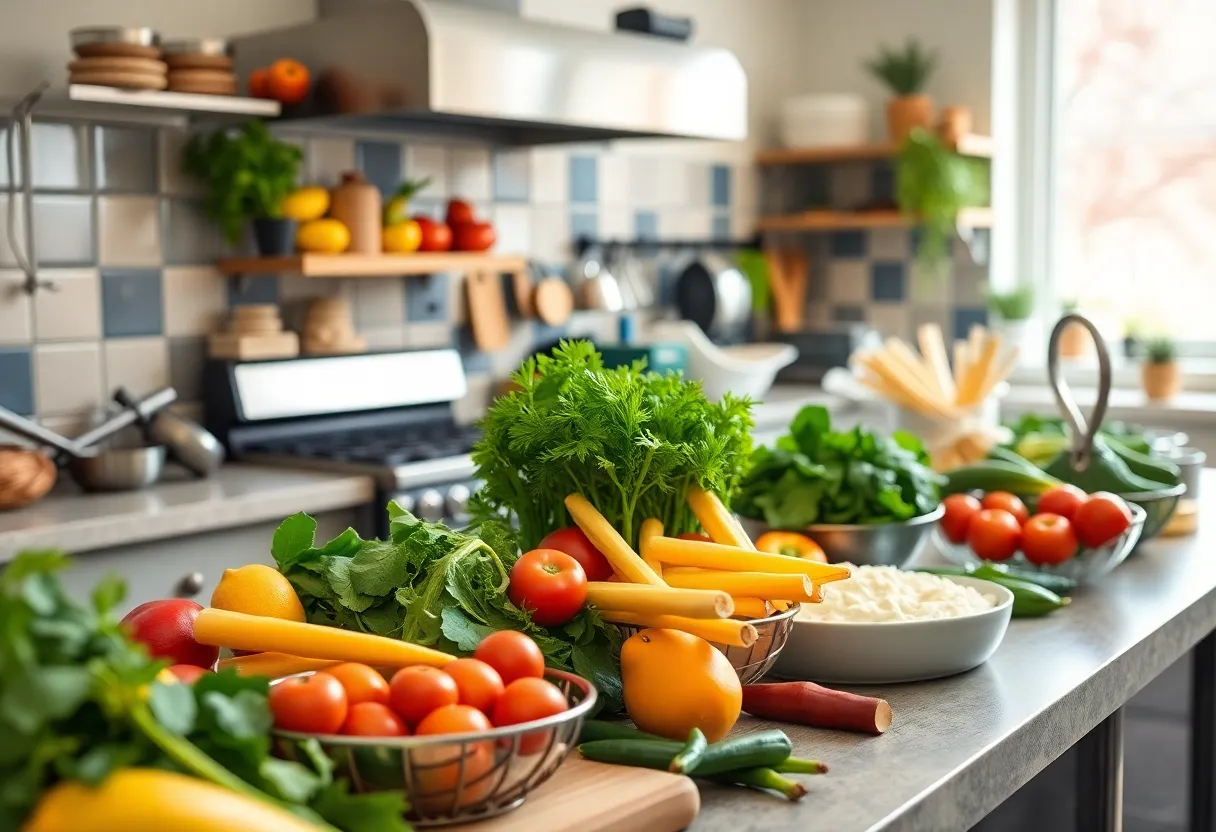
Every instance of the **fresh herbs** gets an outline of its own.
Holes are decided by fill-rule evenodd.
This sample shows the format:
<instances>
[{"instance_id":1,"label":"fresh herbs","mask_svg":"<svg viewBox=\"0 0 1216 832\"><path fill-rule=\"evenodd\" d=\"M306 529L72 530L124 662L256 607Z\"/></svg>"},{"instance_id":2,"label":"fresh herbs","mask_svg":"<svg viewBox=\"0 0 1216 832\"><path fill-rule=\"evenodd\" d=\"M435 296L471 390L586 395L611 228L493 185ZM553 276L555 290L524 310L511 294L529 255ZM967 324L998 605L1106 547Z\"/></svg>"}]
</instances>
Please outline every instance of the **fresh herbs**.
<instances>
[{"instance_id":1,"label":"fresh herbs","mask_svg":"<svg viewBox=\"0 0 1216 832\"><path fill-rule=\"evenodd\" d=\"M964 208L982 205L988 200L989 176L986 164L980 160L967 158L947 147L934 135L918 127L911 132L899 152L896 167L896 196L901 211L916 218L918 234L917 255L920 263L933 274L944 267L948 260L950 241L955 233L958 216Z\"/></svg>"},{"instance_id":2,"label":"fresh herbs","mask_svg":"<svg viewBox=\"0 0 1216 832\"><path fill-rule=\"evenodd\" d=\"M909 38L901 49L882 45L877 56L864 62L863 66L874 77L887 86L893 95L900 97L915 95L923 92L938 63L938 55L936 51L924 48L917 39Z\"/></svg>"},{"instance_id":3,"label":"fresh herbs","mask_svg":"<svg viewBox=\"0 0 1216 832\"><path fill-rule=\"evenodd\" d=\"M352 797L345 782L333 779L332 766L317 744L310 743L310 766L271 757L266 678L242 678L231 672L204 675L192 686L156 681L165 663L154 662L122 632L113 612L125 593L122 583L113 579L104 581L93 591L91 607L84 607L67 598L55 574L67 561L56 552L26 552L19 555L0 576L0 785L0 830L17 830L44 790L62 779L98 783L118 768L141 766L180 771L250 797L274 803L327 829L339 828L354 832L370 829L405 832L403 796L399 793ZM358 825L341 820L358 816Z\"/></svg>"},{"instance_id":4,"label":"fresh herbs","mask_svg":"<svg viewBox=\"0 0 1216 832\"><path fill-rule=\"evenodd\" d=\"M541 628L507 599L508 575L519 553L511 530L499 522L485 521L466 533L423 521L390 502L390 540L363 540L351 529L318 548L314 544L316 521L304 513L287 518L275 533L271 553L296 590L312 622L391 637L456 653L471 653L484 637L497 630L517 630L529 634L541 649L549 666L572 671L593 681L610 711L620 710L622 701L618 659L621 639L618 630L600 620L594 610L586 610L561 627Z\"/></svg>"},{"instance_id":5,"label":"fresh herbs","mask_svg":"<svg viewBox=\"0 0 1216 832\"><path fill-rule=\"evenodd\" d=\"M869 524L901 521L930 512L938 505L940 477L928 467L928 457L918 438L900 431L889 438L865 431L859 426L847 432L832 432L828 411L821 406L805 406L792 421L789 434L779 439L775 449L758 448L752 456L753 466L739 488L734 507L746 517L762 518L771 527L795 529L814 523L843 524Z\"/></svg>"},{"instance_id":6,"label":"fresh herbs","mask_svg":"<svg viewBox=\"0 0 1216 832\"><path fill-rule=\"evenodd\" d=\"M645 373L643 364L607 370L591 343L565 341L549 355L528 359L512 378L519 389L495 401L482 423L484 437L472 451L478 478L485 482L474 502L479 517L495 517L506 511L516 518L523 549L534 548L546 534L572 524L562 501L572 492L584 495L631 545L636 545L641 522L648 517L660 518L668 535L696 530L696 521L687 504L688 490L696 485L725 497L733 490L751 447L750 401L726 395L719 404L708 401L698 384L682 380L677 374Z\"/></svg>"}]
</instances>

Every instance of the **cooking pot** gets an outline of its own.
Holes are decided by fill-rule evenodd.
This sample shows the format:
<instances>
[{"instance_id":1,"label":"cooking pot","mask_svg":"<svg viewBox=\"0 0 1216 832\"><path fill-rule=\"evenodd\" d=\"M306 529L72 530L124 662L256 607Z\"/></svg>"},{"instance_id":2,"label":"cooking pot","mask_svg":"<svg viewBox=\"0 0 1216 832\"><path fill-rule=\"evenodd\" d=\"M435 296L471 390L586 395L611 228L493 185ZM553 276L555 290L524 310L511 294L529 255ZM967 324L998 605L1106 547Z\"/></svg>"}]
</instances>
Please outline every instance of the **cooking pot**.
<instances>
[{"instance_id":1,"label":"cooking pot","mask_svg":"<svg viewBox=\"0 0 1216 832\"><path fill-rule=\"evenodd\" d=\"M717 340L741 340L751 317L752 290L750 282L736 266L717 253L705 253L692 260L678 276L675 290L676 304L682 318L695 322L710 338Z\"/></svg>"}]
</instances>

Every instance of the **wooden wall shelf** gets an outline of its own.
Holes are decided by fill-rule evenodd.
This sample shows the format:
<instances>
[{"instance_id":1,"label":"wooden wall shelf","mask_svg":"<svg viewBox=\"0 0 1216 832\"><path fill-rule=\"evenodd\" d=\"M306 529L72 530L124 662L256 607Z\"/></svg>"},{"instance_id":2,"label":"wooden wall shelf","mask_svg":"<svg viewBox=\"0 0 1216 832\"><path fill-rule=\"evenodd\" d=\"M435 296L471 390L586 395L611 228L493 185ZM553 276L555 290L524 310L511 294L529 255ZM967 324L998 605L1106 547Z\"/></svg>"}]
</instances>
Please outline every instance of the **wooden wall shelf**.
<instances>
[{"instance_id":1,"label":"wooden wall shelf","mask_svg":"<svg viewBox=\"0 0 1216 832\"><path fill-rule=\"evenodd\" d=\"M762 232L824 232L842 230L857 230L910 227L914 224L911 218L897 211L851 212L842 212L827 210L813 210L800 213L762 217L757 221L756 228ZM990 228L993 223L993 214L990 208L970 208L959 213L959 224L974 228Z\"/></svg>"},{"instance_id":2,"label":"wooden wall shelf","mask_svg":"<svg viewBox=\"0 0 1216 832\"><path fill-rule=\"evenodd\" d=\"M306 277L388 277L485 270L505 273L525 270L527 266L527 257L486 253L453 252L426 252L428 253L371 255L353 254L321 254L309 253L280 257L223 258L217 264L221 273L230 276L246 276L264 274L283 274Z\"/></svg>"},{"instance_id":3,"label":"wooden wall shelf","mask_svg":"<svg viewBox=\"0 0 1216 832\"><path fill-rule=\"evenodd\" d=\"M756 163L761 166L818 164L885 159L896 157L899 147L887 141L855 145L802 148L779 148L759 151L756 157ZM979 158L990 158L993 154L993 142L991 137L977 134L969 134L962 139L955 149L963 155Z\"/></svg>"}]
</instances>

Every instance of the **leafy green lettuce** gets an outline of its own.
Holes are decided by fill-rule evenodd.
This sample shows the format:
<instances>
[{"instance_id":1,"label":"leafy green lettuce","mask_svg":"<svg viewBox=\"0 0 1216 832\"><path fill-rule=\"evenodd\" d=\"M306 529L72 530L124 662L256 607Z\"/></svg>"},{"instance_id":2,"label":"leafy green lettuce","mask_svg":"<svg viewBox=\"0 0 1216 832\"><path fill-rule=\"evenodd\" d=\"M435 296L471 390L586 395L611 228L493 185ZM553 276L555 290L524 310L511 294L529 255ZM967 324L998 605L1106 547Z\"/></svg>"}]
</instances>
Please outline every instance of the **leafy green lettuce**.
<instances>
[{"instance_id":1,"label":"leafy green lettuce","mask_svg":"<svg viewBox=\"0 0 1216 832\"><path fill-rule=\"evenodd\" d=\"M797 414L788 434L777 441L775 448L757 448L752 457L752 467L741 483L734 505L741 515L761 519L774 528L796 529L814 523L843 524L869 524L902 521L932 511L938 504L941 479L928 465L928 457L919 439L901 431L887 437L865 431L859 426L845 432L832 431L828 411L820 406L807 406Z\"/></svg>"},{"instance_id":2,"label":"leafy green lettuce","mask_svg":"<svg viewBox=\"0 0 1216 832\"><path fill-rule=\"evenodd\" d=\"M498 522L482 522L470 530L458 531L422 520L390 502L390 540L363 540L351 529L319 547L315 545L316 520L303 513L286 518L276 531L271 553L301 599L311 622L395 638L457 654L470 654L484 637L498 630L519 630L531 636L541 649L549 666L577 673L593 682L610 712L623 708L619 664L620 634L589 608L561 627L544 628L533 623L527 613L512 604L506 594L510 570L519 554L512 530Z\"/></svg>"}]
</instances>

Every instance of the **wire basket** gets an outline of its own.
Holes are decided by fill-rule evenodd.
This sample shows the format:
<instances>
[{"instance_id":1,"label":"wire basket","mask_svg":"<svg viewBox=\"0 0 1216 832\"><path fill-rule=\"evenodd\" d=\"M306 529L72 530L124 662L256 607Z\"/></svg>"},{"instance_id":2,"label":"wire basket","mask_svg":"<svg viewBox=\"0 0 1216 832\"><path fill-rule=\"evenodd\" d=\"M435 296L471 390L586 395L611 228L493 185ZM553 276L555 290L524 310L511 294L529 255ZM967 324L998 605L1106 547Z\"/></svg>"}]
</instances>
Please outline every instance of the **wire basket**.
<instances>
[{"instance_id":1,"label":"wire basket","mask_svg":"<svg viewBox=\"0 0 1216 832\"><path fill-rule=\"evenodd\" d=\"M792 630L795 616L801 607L795 602L789 609L764 618L747 620L756 628L757 640L748 647L709 642L725 655L735 669L743 685L751 684L764 676L774 664L785 645ZM622 634L627 638L646 628L623 625L617 625Z\"/></svg>"},{"instance_id":2,"label":"wire basket","mask_svg":"<svg viewBox=\"0 0 1216 832\"><path fill-rule=\"evenodd\" d=\"M552 776L578 740L584 718L594 709L597 696L594 685L577 675L548 668L544 675L561 689L570 707L563 713L521 725L464 734L385 738L311 734L274 730L276 752L284 758L308 762L309 757L301 742L315 738L326 755L336 764L335 775L347 777L354 792L363 793L404 789L411 807L409 817L417 826L442 826L495 816L521 806L528 793Z\"/></svg>"}]
</instances>

